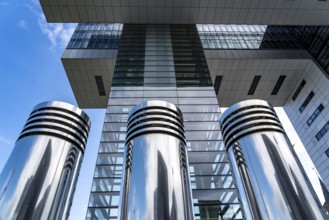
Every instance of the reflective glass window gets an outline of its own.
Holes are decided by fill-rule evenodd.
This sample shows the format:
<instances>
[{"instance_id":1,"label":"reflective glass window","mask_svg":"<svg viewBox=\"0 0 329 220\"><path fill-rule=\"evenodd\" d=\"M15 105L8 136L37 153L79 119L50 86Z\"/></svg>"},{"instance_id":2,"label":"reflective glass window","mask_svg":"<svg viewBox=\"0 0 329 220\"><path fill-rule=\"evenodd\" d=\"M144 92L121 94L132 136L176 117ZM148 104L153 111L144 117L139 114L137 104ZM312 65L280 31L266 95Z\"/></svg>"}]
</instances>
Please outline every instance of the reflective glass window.
<instances>
[{"instance_id":1,"label":"reflective glass window","mask_svg":"<svg viewBox=\"0 0 329 220\"><path fill-rule=\"evenodd\" d=\"M106 114L105 117L105 122L127 122L128 118L128 114Z\"/></svg>"},{"instance_id":2,"label":"reflective glass window","mask_svg":"<svg viewBox=\"0 0 329 220\"><path fill-rule=\"evenodd\" d=\"M196 90L186 91L178 90L178 96L181 97L203 97L201 98L210 97L216 97L216 95L214 91L215 90L205 91L194 91Z\"/></svg>"},{"instance_id":3,"label":"reflective glass window","mask_svg":"<svg viewBox=\"0 0 329 220\"><path fill-rule=\"evenodd\" d=\"M186 138L188 141L197 140L222 140L222 135L220 131L186 131L185 134L186 134Z\"/></svg>"},{"instance_id":4,"label":"reflective glass window","mask_svg":"<svg viewBox=\"0 0 329 220\"><path fill-rule=\"evenodd\" d=\"M217 189L230 188L234 188L234 184L233 181L232 176L191 176L190 178L192 189Z\"/></svg>"},{"instance_id":5,"label":"reflective glass window","mask_svg":"<svg viewBox=\"0 0 329 220\"><path fill-rule=\"evenodd\" d=\"M118 206L119 200L119 192L114 192L98 193L92 192L90 198L89 203L89 207L103 207L114 206Z\"/></svg>"},{"instance_id":6,"label":"reflective glass window","mask_svg":"<svg viewBox=\"0 0 329 220\"><path fill-rule=\"evenodd\" d=\"M126 131L126 129L127 123L115 123L111 122L109 123L104 123L103 131L117 131L122 132ZM127 120L127 116L124 116L124 120Z\"/></svg>"},{"instance_id":7,"label":"reflective glass window","mask_svg":"<svg viewBox=\"0 0 329 220\"><path fill-rule=\"evenodd\" d=\"M130 109L134 106L108 106L106 112L107 113L129 113Z\"/></svg>"},{"instance_id":8,"label":"reflective glass window","mask_svg":"<svg viewBox=\"0 0 329 220\"><path fill-rule=\"evenodd\" d=\"M214 105L182 105L180 102L179 106L181 110L183 113L194 112L206 112L204 113L211 112L220 112L220 109L217 103Z\"/></svg>"},{"instance_id":9,"label":"reflective glass window","mask_svg":"<svg viewBox=\"0 0 329 220\"><path fill-rule=\"evenodd\" d=\"M157 90L150 90L152 91L145 90L144 93L144 97L158 97L156 98L161 97L177 97L177 91L173 91L159 90L161 91Z\"/></svg>"},{"instance_id":10,"label":"reflective glass window","mask_svg":"<svg viewBox=\"0 0 329 220\"><path fill-rule=\"evenodd\" d=\"M308 125L310 126L320 114L324 108L324 107L321 103L312 115L311 115L307 122Z\"/></svg>"},{"instance_id":11,"label":"reflective glass window","mask_svg":"<svg viewBox=\"0 0 329 220\"><path fill-rule=\"evenodd\" d=\"M224 151L222 152L188 152L188 159L190 164L197 163L214 163L227 162L226 152Z\"/></svg>"},{"instance_id":12,"label":"reflective glass window","mask_svg":"<svg viewBox=\"0 0 329 220\"><path fill-rule=\"evenodd\" d=\"M316 138L318 141L322 139L324 136L329 130L329 122L327 122L325 126L316 134Z\"/></svg>"},{"instance_id":13,"label":"reflective glass window","mask_svg":"<svg viewBox=\"0 0 329 220\"><path fill-rule=\"evenodd\" d=\"M96 164L118 164L118 165L123 163L123 154L121 153L113 153L109 154L98 154L98 155L97 159Z\"/></svg>"},{"instance_id":14,"label":"reflective glass window","mask_svg":"<svg viewBox=\"0 0 329 220\"><path fill-rule=\"evenodd\" d=\"M118 212L118 208L113 208L114 207L110 208L88 208L86 219L87 220L104 220L113 219L117 219Z\"/></svg>"},{"instance_id":15,"label":"reflective glass window","mask_svg":"<svg viewBox=\"0 0 329 220\"><path fill-rule=\"evenodd\" d=\"M176 98L171 98L161 97L157 97L156 100L166 101L172 103L172 104L176 104L177 106L178 102L178 99ZM148 98L144 98L143 101L152 100L153 98L152 99Z\"/></svg>"},{"instance_id":16,"label":"reflective glass window","mask_svg":"<svg viewBox=\"0 0 329 220\"><path fill-rule=\"evenodd\" d=\"M198 122L194 122L184 121L185 131L198 130L220 130L219 124L217 120L217 122L208 122L202 123Z\"/></svg>"},{"instance_id":17,"label":"reflective glass window","mask_svg":"<svg viewBox=\"0 0 329 220\"><path fill-rule=\"evenodd\" d=\"M121 141L125 141L126 136L126 132L120 132L122 133L116 132L103 132L101 137L101 141L103 142L107 142L111 141L114 142Z\"/></svg>"},{"instance_id":18,"label":"reflective glass window","mask_svg":"<svg viewBox=\"0 0 329 220\"><path fill-rule=\"evenodd\" d=\"M133 90L131 91L111 91L110 93L110 97L112 97L119 98L117 97L125 98L138 97L142 97L143 95L143 91L137 91Z\"/></svg>"},{"instance_id":19,"label":"reflective glass window","mask_svg":"<svg viewBox=\"0 0 329 220\"><path fill-rule=\"evenodd\" d=\"M238 203L238 199L236 190L234 189L225 189L209 190L203 189L199 190L197 189L193 189L192 191L193 199L194 203L200 203L212 201L219 201L223 203Z\"/></svg>"},{"instance_id":20,"label":"reflective glass window","mask_svg":"<svg viewBox=\"0 0 329 220\"><path fill-rule=\"evenodd\" d=\"M215 140L211 140L207 141L203 140L198 140L190 141L192 140L187 140L187 147L188 151L221 151L225 149L225 147L223 141Z\"/></svg>"},{"instance_id":21,"label":"reflective glass window","mask_svg":"<svg viewBox=\"0 0 329 220\"><path fill-rule=\"evenodd\" d=\"M231 174L230 168L228 162L223 162L225 163L202 163L196 164L198 163L193 164L189 164L189 168L190 174L191 176L196 175L227 175Z\"/></svg>"},{"instance_id":22,"label":"reflective glass window","mask_svg":"<svg viewBox=\"0 0 329 220\"><path fill-rule=\"evenodd\" d=\"M102 143L100 144L99 153L112 153L123 152L124 150L125 145L124 142L114 142L116 143L111 142L109 143Z\"/></svg>"},{"instance_id":23,"label":"reflective glass window","mask_svg":"<svg viewBox=\"0 0 329 220\"><path fill-rule=\"evenodd\" d=\"M303 103L299 109L300 112L302 113L305 109L306 107L314 96L315 95L313 91L311 91Z\"/></svg>"},{"instance_id":24,"label":"reflective glass window","mask_svg":"<svg viewBox=\"0 0 329 220\"><path fill-rule=\"evenodd\" d=\"M122 173L122 165L120 164L118 165L111 165L113 166L107 165L97 165L95 169L94 177L113 177L121 177Z\"/></svg>"},{"instance_id":25,"label":"reflective glass window","mask_svg":"<svg viewBox=\"0 0 329 220\"><path fill-rule=\"evenodd\" d=\"M220 115L219 113L187 113L183 113L183 117L185 122L194 121L214 121L218 123Z\"/></svg>"},{"instance_id":26,"label":"reflective glass window","mask_svg":"<svg viewBox=\"0 0 329 220\"><path fill-rule=\"evenodd\" d=\"M242 214L241 207L237 204L212 204L215 202L206 202L204 203L195 204L194 206L195 218L195 220L215 220L220 219L224 220L229 219L235 220L236 219L243 219Z\"/></svg>"},{"instance_id":27,"label":"reflective glass window","mask_svg":"<svg viewBox=\"0 0 329 220\"><path fill-rule=\"evenodd\" d=\"M142 102L142 98L111 98L113 99L109 99L109 105L133 105L133 106L138 104L138 103Z\"/></svg>"},{"instance_id":28,"label":"reflective glass window","mask_svg":"<svg viewBox=\"0 0 329 220\"><path fill-rule=\"evenodd\" d=\"M179 98L179 104L183 105L194 104L200 104L198 105L207 104L217 104L218 106L217 98Z\"/></svg>"},{"instance_id":29,"label":"reflective glass window","mask_svg":"<svg viewBox=\"0 0 329 220\"><path fill-rule=\"evenodd\" d=\"M120 191L121 179L121 178L97 178L93 179L92 188L92 192L101 192L116 191Z\"/></svg>"}]
</instances>

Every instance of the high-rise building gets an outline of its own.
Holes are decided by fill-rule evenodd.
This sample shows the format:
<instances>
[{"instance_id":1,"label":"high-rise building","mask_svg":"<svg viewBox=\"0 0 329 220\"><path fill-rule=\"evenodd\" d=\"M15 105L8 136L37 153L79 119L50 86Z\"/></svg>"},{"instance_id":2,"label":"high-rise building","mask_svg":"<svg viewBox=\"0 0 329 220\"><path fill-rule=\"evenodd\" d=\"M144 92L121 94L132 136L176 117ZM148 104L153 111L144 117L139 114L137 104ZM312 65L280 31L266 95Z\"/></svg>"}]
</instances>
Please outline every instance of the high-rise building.
<instances>
[{"instance_id":1,"label":"high-rise building","mask_svg":"<svg viewBox=\"0 0 329 220\"><path fill-rule=\"evenodd\" d=\"M79 106L83 108L106 108L106 114L89 204L87 219L103 218L108 219L115 219L119 211L118 207L123 152L128 112L133 106L142 101L155 99L167 101L175 104L182 110L185 126L195 214L197 219L239 219L243 217L227 160L218 123L220 112L219 106L226 107L241 100L257 98L267 100L275 106L283 107L304 144L324 181L325 185L329 188L329 109L329 65L329 33L327 25L329 25L329 2L303 0L297 1L271 0L239 1L192 0L162 1L130 1L126 0L96 1L88 2L77 0L71 3L40 0L48 22L86 22L78 25L62 57L62 61Z\"/></svg>"}]
</instances>

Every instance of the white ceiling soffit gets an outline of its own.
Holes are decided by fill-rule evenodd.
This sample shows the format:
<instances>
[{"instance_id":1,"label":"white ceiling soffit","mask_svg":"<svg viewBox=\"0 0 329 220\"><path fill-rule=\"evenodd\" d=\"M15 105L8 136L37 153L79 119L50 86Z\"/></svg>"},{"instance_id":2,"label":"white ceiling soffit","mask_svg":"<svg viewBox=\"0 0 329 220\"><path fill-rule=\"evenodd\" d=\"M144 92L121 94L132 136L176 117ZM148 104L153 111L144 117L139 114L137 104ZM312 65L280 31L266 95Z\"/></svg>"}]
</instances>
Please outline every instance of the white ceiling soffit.
<instances>
[{"instance_id":1,"label":"white ceiling soffit","mask_svg":"<svg viewBox=\"0 0 329 220\"><path fill-rule=\"evenodd\" d=\"M287 51L281 50L205 50L208 65L215 88L217 83L217 98L221 107L227 107L242 100L251 99L263 99L268 101L275 106L283 106L286 101L290 96L297 82L304 74L305 69L310 62L313 62L309 54L303 50L293 50ZM255 88L253 94L248 94L252 87L253 81L257 75L261 77ZM274 90L276 84L280 84L280 76L284 78L283 83L279 87L276 94L271 94Z\"/></svg>"}]
</instances>

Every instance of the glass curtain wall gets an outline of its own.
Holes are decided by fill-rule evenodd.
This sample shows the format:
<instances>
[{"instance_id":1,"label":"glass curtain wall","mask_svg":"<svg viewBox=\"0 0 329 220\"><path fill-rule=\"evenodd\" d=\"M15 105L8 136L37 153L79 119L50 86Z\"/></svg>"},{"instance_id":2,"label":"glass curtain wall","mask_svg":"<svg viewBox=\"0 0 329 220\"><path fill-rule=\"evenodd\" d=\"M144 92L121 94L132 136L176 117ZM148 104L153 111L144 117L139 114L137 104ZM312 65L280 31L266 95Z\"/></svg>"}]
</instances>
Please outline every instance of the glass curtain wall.
<instances>
[{"instance_id":1,"label":"glass curtain wall","mask_svg":"<svg viewBox=\"0 0 329 220\"><path fill-rule=\"evenodd\" d=\"M266 25L224 25L202 24L198 24L197 27L204 50L205 49L245 49L249 50L256 49L306 49L318 63L326 72L329 76L329 26L294 26Z\"/></svg>"},{"instance_id":2,"label":"glass curtain wall","mask_svg":"<svg viewBox=\"0 0 329 220\"><path fill-rule=\"evenodd\" d=\"M226 155L218 122L220 111L196 27L192 25L181 26L175 25L124 25L118 53L117 61L106 114L92 187L86 219L116 219L119 212L118 208L120 184L122 169L124 144L126 132L126 124L129 110L135 105L145 100L162 100L170 102L179 106L183 113L188 149L189 168L191 179L194 208L196 219L212 220L223 219L242 219L242 215L231 173Z\"/></svg>"}]
</instances>

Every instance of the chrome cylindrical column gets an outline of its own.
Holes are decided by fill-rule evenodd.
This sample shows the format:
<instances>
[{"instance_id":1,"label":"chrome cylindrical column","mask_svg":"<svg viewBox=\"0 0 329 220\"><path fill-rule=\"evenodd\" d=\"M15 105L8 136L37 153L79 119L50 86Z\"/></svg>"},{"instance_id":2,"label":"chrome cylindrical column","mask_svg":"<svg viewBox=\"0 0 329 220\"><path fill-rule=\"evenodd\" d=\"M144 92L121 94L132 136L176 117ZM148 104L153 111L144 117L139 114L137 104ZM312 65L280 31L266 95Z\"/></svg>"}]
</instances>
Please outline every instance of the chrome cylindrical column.
<instances>
[{"instance_id":1,"label":"chrome cylindrical column","mask_svg":"<svg viewBox=\"0 0 329 220\"><path fill-rule=\"evenodd\" d=\"M80 109L72 105L62 102L53 101L41 103L34 108L27 121L3 170L0 177L0 220L11 219L29 220L42 219L67 219L79 171L89 132L90 124L88 116Z\"/></svg>"},{"instance_id":2,"label":"chrome cylindrical column","mask_svg":"<svg viewBox=\"0 0 329 220\"><path fill-rule=\"evenodd\" d=\"M119 219L126 220L144 219L153 220L174 220L194 219L192 199L187 163L187 154L182 113L175 105L162 101L147 101L139 104L130 111L127 128L124 169L121 194L120 213Z\"/></svg>"},{"instance_id":3,"label":"chrome cylindrical column","mask_svg":"<svg viewBox=\"0 0 329 220\"><path fill-rule=\"evenodd\" d=\"M221 116L220 121L224 140L235 180L246 219L262 220L267 219L275 220L279 219L286 220L295 220L326 219L319 203L313 190L310 189L302 168L294 156L292 146L273 108L268 102L260 100L247 100L236 104L228 108Z\"/></svg>"}]
</instances>

